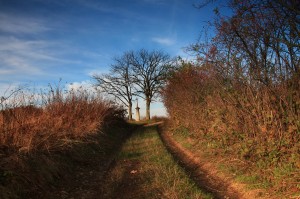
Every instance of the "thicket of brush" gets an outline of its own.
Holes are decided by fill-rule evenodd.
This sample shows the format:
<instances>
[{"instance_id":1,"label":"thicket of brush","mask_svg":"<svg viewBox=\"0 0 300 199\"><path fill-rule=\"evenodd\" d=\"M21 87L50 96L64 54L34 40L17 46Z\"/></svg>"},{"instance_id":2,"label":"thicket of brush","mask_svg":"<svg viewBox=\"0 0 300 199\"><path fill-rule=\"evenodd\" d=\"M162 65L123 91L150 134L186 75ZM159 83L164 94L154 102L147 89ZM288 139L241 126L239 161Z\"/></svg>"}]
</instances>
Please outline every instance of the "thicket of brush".
<instances>
[{"instance_id":1,"label":"thicket of brush","mask_svg":"<svg viewBox=\"0 0 300 199\"><path fill-rule=\"evenodd\" d=\"M264 181L263 186L271 187L276 191L283 191L293 193L300 192L300 67L299 51L300 31L299 11L293 1L282 2L278 1L255 1L250 0L241 2L235 1L230 5L234 13L230 18L219 18L216 22L215 27L219 33L208 43L197 43L189 49L196 53L198 61L194 63L182 63L181 68L171 76L162 94L165 105L175 127L185 128L191 132L193 137L204 144L211 153L220 154L227 159L238 159L242 162L246 162L240 170L252 173L252 178Z\"/></svg>"},{"instance_id":2,"label":"thicket of brush","mask_svg":"<svg viewBox=\"0 0 300 199\"><path fill-rule=\"evenodd\" d=\"M92 134L98 133L104 125L106 125L114 120L123 120L125 111L113 104L112 102L102 99L100 95L94 94L82 89L66 91L59 87L53 88L50 86L47 92L39 93L34 93L30 91L23 90L19 90L13 93L8 99L3 98L1 102L2 108L0 112L0 149L12 152L31 152L36 150L49 152L67 147L74 142L85 139Z\"/></svg>"},{"instance_id":3,"label":"thicket of brush","mask_svg":"<svg viewBox=\"0 0 300 199\"><path fill-rule=\"evenodd\" d=\"M98 161L96 165L104 167L109 163L110 156L116 149L128 132L124 117L125 111L111 102L103 99L100 95L82 89L66 91L60 86L53 87L49 85L49 88L39 93L34 90L18 89L5 97L1 97L0 126L0 198L18 198L20 197L39 198L56 186L60 180L70 175L76 167L82 163L86 165L95 165L94 161Z\"/></svg>"}]
</instances>

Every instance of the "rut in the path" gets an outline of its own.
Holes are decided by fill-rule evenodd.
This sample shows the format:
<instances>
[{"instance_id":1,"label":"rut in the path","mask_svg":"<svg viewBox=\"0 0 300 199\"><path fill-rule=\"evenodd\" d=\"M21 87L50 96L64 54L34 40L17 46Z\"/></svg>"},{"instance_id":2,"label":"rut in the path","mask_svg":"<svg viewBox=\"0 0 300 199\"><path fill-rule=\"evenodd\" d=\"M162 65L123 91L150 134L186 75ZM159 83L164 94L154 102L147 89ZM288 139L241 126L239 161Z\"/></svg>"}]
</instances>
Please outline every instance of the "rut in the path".
<instances>
[{"instance_id":1,"label":"rut in the path","mask_svg":"<svg viewBox=\"0 0 300 199\"><path fill-rule=\"evenodd\" d=\"M170 153L178 160L180 165L186 169L186 171L190 173L191 177L198 185L200 187L213 195L217 199L243 199L264 198L259 190L247 190L244 185L236 182L231 179L227 176L222 175L218 174L217 170L213 165L206 161L196 156L191 152L183 147L179 144L171 137L170 133L166 132L160 131L159 135Z\"/></svg>"},{"instance_id":2,"label":"rut in the path","mask_svg":"<svg viewBox=\"0 0 300 199\"><path fill-rule=\"evenodd\" d=\"M210 194L208 194L199 189L195 183L187 176L185 171L175 162L172 156L165 148L158 134L157 125L139 127L123 145L118 151L115 156L110 156L110 159L104 159L99 156L92 160L93 164L80 164L71 178L62 184L60 189L44 197L47 198L79 199L155 199L159 199L163 198L168 199L179 199L190 198L194 199L209 198L215 198Z\"/></svg>"},{"instance_id":3,"label":"rut in the path","mask_svg":"<svg viewBox=\"0 0 300 199\"><path fill-rule=\"evenodd\" d=\"M127 199L141 199L164 198L174 199L179 198L213 198L211 195L203 193L186 175L183 169L175 163L172 157L165 148L158 135L157 126L148 126L139 129L124 145L118 157L115 161L114 165L109 172L102 188L102 198Z\"/></svg>"}]
</instances>

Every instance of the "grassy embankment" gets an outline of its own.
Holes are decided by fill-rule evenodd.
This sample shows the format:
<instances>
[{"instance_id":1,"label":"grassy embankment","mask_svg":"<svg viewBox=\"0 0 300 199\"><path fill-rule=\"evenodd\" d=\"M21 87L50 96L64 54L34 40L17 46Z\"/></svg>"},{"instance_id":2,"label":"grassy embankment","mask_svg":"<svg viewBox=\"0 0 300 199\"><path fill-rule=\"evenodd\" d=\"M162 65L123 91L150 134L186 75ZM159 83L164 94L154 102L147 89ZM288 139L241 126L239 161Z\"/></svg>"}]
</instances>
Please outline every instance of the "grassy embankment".
<instances>
[{"instance_id":1,"label":"grassy embankment","mask_svg":"<svg viewBox=\"0 0 300 199\"><path fill-rule=\"evenodd\" d=\"M214 71L213 66L194 66L190 65L183 67L171 77L163 95L165 104L169 113L171 125L169 130L180 143L194 153L198 154L209 162L214 162L218 169L230 175L234 180L247 184L249 189L261 189L261 193L268 198L295 198L300 197L300 126L300 97L298 89L299 79L268 87L264 86L256 87L250 84L226 85L227 81Z\"/></svg>"},{"instance_id":2,"label":"grassy embankment","mask_svg":"<svg viewBox=\"0 0 300 199\"><path fill-rule=\"evenodd\" d=\"M138 129L124 145L115 163L115 165L110 172L109 177L103 188L104 198L168 198L172 199L181 198L212 198L212 196L198 189L196 185L189 178L181 167L179 167L170 154L165 149L158 135L157 128L156 126L149 126Z\"/></svg>"},{"instance_id":3,"label":"grassy embankment","mask_svg":"<svg viewBox=\"0 0 300 199\"><path fill-rule=\"evenodd\" d=\"M23 90L18 90L7 96L1 98L0 125L0 198L20 198L31 197L36 198L56 188L61 180L68 179L72 174L77 165L94 164L94 159L100 160L99 165L105 169L109 164L113 154L129 132L128 128L123 119L124 117L122 109L94 94L89 93L84 90L73 90L66 93L59 87L53 89L51 86L46 92L39 93Z\"/></svg>"}]
</instances>

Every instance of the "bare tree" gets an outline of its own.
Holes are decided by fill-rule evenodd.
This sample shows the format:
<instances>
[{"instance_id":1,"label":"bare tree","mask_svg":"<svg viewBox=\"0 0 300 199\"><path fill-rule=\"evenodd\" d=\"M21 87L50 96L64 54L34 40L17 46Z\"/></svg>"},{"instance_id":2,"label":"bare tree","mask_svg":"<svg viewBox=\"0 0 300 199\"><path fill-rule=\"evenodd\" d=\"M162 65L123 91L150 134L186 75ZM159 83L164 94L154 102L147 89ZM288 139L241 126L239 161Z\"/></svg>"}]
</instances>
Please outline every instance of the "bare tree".
<instances>
[{"instance_id":1,"label":"bare tree","mask_svg":"<svg viewBox=\"0 0 300 199\"><path fill-rule=\"evenodd\" d=\"M146 119L149 120L150 118L150 105L153 100L153 97L157 96L157 95L164 84L165 84L166 78L172 68L171 59L169 55L161 51L152 51L150 52L144 49L135 52L131 51L131 52L127 54L130 58L131 69L132 71L133 80L136 86L136 94L146 100Z\"/></svg>"},{"instance_id":2,"label":"bare tree","mask_svg":"<svg viewBox=\"0 0 300 199\"><path fill-rule=\"evenodd\" d=\"M227 8L231 8L233 13L231 17L226 17L219 14L214 23L214 27L217 31L217 33L208 44L201 42L191 46L190 49L197 52L199 57L205 62L213 62L219 72L225 74L226 78L230 78L236 82L236 80L243 80L252 84L269 86L289 79L295 79L299 78L300 70L300 61L299 57L300 53L300 5L299 1L289 0L256 0L238 1L232 0L228 2Z\"/></svg>"},{"instance_id":3,"label":"bare tree","mask_svg":"<svg viewBox=\"0 0 300 199\"><path fill-rule=\"evenodd\" d=\"M93 79L95 79L97 83L95 85L100 87L102 91L114 97L118 100L125 106L128 108L128 119L132 121L132 111L133 83L131 79L130 69L129 58L128 54L125 53L122 57L118 57L114 58L114 64L111 65L111 69L109 74L95 75L93 75Z\"/></svg>"},{"instance_id":4,"label":"bare tree","mask_svg":"<svg viewBox=\"0 0 300 199\"><path fill-rule=\"evenodd\" d=\"M114 58L114 64L111 65L111 69L109 74L95 75L92 77L97 81L96 85L100 87L102 91L110 95L115 97L117 99L128 108L129 119L132 120L132 102L133 96L138 96L146 100L146 119L149 120L150 118L150 105L153 100L153 97L157 96L157 95L164 84L165 84L167 75L168 75L171 69L173 69L172 60L169 55L160 51L152 51L150 52L144 49L140 50L135 52L134 51L126 52L120 57Z\"/></svg>"}]
</instances>

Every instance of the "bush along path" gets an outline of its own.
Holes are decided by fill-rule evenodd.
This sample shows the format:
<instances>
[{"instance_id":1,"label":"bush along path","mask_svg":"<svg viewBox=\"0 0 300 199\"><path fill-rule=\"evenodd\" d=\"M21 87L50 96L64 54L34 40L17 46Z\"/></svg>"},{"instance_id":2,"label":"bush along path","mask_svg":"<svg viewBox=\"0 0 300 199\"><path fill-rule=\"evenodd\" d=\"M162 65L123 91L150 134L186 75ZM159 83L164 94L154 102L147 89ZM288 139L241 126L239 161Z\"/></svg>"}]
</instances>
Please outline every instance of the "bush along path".
<instances>
[{"instance_id":1,"label":"bush along path","mask_svg":"<svg viewBox=\"0 0 300 199\"><path fill-rule=\"evenodd\" d=\"M190 175L192 179L196 182L198 186L210 193L214 196L214 198L236 199L271 198L277 198L273 197L264 192L267 190L259 189L255 189L249 190L245 184L240 183L233 179L233 176L226 174L218 169L218 163L214 160L211 161L204 156L197 152L191 151L192 147L190 143L181 137L176 136L166 129L160 127L159 134L164 144L168 150L180 164Z\"/></svg>"},{"instance_id":2,"label":"bush along path","mask_svg":"<svg viewBox=\"0 0 300 199\"><path fill-rule=\"evenodd\" d=\"M100 186L102 194L98 198L132 199L163 198L173 199L196 198L215 198L210 194L206 193L198 188L196 184L187 176L185 172L177 163L167 151L160 139L157 130L157 125L143 126L133 133L132 137L126 141L122 148L121 152L115 160L114 165L106 175L106 181Z\"/></svg>"},{"instance_id":3,"label":"bush along path","mask_svg":"<svg viewBox=\"0 0 300 199\"><path fill-rule=\"evenodd\" d=\"M136 127L136 125L130 125L120 122L114 124L114 128L103 129L104 134L100 132L83 141L73 144L72 147L62 150L49 153L39 152L33 154L16 156L15 160L11 158L2 159L0 166L0 198L6 199L23 198L57 198L61 199L66 198L98 198L99 190L99 186L105 177L105 173L111 165L115 156L119 151L122 145Z\"/></svg>"},{"instance_id":4,"label":"bush along path","mask_svg":"<svg viewBox=\"0 0 300 199\"><path fill-rule=\"evenodd\" d=\"M99 141L93 144L85 145L77 150L72 152L71 156L71 160L70 164L74 165L73 166L71 174L68 170L68 175L50 191L43 193L43 198L48 198L52 199L56 198L65 199L88 199L101 198L102 193L101 185L102 187L107 176L107 173L113 164L115 158L118 154L121 148L123 143L130 137L132 133L139 126L137 125L125 124L127 125L118 125L112 128L107 129L108 134L103 134Z\"/></svg>"}]
</instances>

